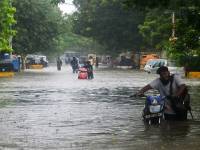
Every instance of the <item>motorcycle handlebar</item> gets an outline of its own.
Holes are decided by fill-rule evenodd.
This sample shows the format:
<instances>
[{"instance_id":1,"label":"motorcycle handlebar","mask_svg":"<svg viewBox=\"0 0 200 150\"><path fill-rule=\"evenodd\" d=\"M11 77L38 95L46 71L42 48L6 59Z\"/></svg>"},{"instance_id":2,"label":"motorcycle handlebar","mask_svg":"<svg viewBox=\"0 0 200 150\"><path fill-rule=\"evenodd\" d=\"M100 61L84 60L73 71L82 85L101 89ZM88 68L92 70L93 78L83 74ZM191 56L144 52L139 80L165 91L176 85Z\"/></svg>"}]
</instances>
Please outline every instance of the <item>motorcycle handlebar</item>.
<instances>
[{"instance_id":1,"label":"motorcycle handlebar","mask_svg":"<svg viewBox=\"0 0 200 150\"><path fill-rule=\"evenodd\" d=\"M135 97L135 98L139 97L144 98L148 98L146 97L150 95L144 95L146 94L139 95L136 93L132 95L130 95L130 98ZM163 96L160 98L164 99L168 98L168 96Z\"/></svg>"}]
</instances>

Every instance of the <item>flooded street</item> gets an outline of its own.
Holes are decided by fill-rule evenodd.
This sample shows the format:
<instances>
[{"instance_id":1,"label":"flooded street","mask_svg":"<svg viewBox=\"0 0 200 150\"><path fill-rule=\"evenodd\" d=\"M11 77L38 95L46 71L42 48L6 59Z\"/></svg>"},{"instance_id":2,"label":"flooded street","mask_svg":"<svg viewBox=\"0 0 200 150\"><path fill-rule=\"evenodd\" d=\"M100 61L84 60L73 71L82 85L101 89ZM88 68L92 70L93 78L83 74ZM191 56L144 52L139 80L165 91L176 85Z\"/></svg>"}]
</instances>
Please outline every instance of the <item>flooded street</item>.
<instances>
[{"instance_id":1,"label":"flooded street","mask_svg":"<svg viewBox=\"0 0 200 150\"><path fill-rule=\"evenodd\" d=\"M189 121L168 123L162 126L145 126L142 120L141 114L144 104L144 99L140 98L131 98L128 96L133 94L157 76L152 74L131 70L114 70L110 71L106 69L95 70L94 75L94 80L78 80L76 75L72 73L71 68L64 66L59 73L55 67L50 67L43 70L30 70L17 74L14 78L0 79L0 150L27 150L31 149L70 150L159 150L166 150L170 149L179 150L185 149L196 150L200 145L200 103L199 99L200 95L200 80L185 80L192 98L193 113L195 118L193 121L189 115Z\"/></svg>"}]
</instances>

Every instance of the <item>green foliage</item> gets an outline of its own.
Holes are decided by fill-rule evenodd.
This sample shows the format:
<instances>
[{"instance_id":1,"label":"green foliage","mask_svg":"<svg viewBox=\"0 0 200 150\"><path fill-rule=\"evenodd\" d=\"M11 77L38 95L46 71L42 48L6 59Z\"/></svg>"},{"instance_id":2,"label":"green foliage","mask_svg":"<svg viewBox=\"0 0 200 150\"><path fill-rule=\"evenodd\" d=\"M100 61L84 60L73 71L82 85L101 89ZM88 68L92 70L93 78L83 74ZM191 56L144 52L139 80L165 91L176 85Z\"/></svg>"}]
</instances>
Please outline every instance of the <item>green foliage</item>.
<instances>
[{"instance_id":1,"label":"green foliage","mask_svg":"<svg viewBox=\"0 0 200 150\"><path fill-rule=\"evenodd\" d=\"M12 51L11 44L10 44L12 36L14 36L16 32L12 29L12 25L16 23L16 22L13 16L16 10L11 5L11 1L9 0L1 0L0 3L0 52L10 52Z\"/></svg>"},{"instance_id":2,"label":"green foliage","mask_svg":"<svg viewBox=\"0 0 200 150\"><path fill-rule=\"evenodd\" d=\"M194 66L198 64L199 67L200 65L200 60L198 63L194 62L194 64L188 59L186 58L191 58L195 56L196 57L200 57L200 19L199 21L200 15L200 8L198 7L188 7L183 9L185 10L181 13L176 16L178 17L176 26L176 35L178 38L176 42L171 44L171 51L168 51L170 55L178 60L180 64L190 66Z\"/></svg>"},{"instance_id":3,"label":"green foliage","mask_svg":"<svg viewBox=\"0 0 200 150\"><path fill-rule=\"evenodd\" d=\"M16 37L13 40L13 47L16 52L24 55L34 53L40 53L45 54L51 57L58 54L61 54L68 49L72 50L85 50L93 45L92 40L76 35L72 33L72 16L67 15L63 16L60 11L57 5L52 4L52 0L20 0L20 3L16 1L14 4L17 10L15 17L17 19L17 23L15 27L18 32Z\"/></svg>"},{"instance_id":4,"label":"green foliage","mask_svg":"<svg viewBox=\"0 0 200 150\"><path fill-rule=\"evenodd\" d=\"M71 33L65 33L67 34L63 35L62 41L59 42L63 42L60 44L63 45L64 49L62 50L68 51L66 50L70 50L82 52L84 53L85 52L95 52L93 51L95 47L94 44L95 44L93 40L89 38L88 38L78 35Z\"/></svg>"},{"instance_id":5,"label":"green foliage","mask_svg":"<svg viewBox=\"0 0 200 150\"><path fill-rule=\"evenodd\" d=\"M200 1L198 0L158 0L160 1L156 0L124 0L123 3L129 8L139 8L144 10L147 9L151 9L160 8L167 10L165 9L172 10L178 10L182 7L194 6L198 6L200 5Z\"/></svg>"},{"instance_id":6,"label":"green foliage","mask_svg":"<svg viewBox=\"0 0 200 150\"><path fill-rule=\"evenodd\" d=\"M196 58L199 60L200 56L200 0L162 0L158 1L154 0L148 1L150 0L125 0L124 4L129 8L133 8L138 7L147 12L146 15L145 22L139 26L140 32L143 36L147 44L155 48L160 47L165 50L167 50L169 56L177 60L179 64L189 66L187 67L194 66L200 66L200 61L197 61L193 63L191 58ZM165 12L169 12L168 15L170 16L171 13L174 12L176 17L175 28L177 40L172 40L171 42L167 41L167 36L169 36L169 26L170 28L169 21L169 17L166 16L168 14ZM153 13L155 9L163 11Z\"/></svg>"},{"instance_id":7,"label":"green foliage","mask_svg":"<svg viewBox=\"0 0 200 150\"><path fill-rule=\"evenodd\" d=\"M55 52L58 54L62 54L64 52L69 50L70 51L88 52L92 51L94 48L94 43L95 43L92 39L88 38L75 34L72 32L73 26L73 22L74 16L72 15L65 15L64 18L62 28L62 34L60 34L59 38L56 40L57 44L57 49L59 49Z\"/></svg>"},{"instance_id":8,"label":"green foliage","mask_svg":"<svg viewBox=\"0 0 200 150\"><path fill-rule=\"evenodd\" d=\"M171 32L171 22L170 24L171 19L169 15L168 14L164 14L160 13L164 10L157 9L153 9L146 14L145 20L143 24L139 25L139 29L142 36L143 36L144 42L145 45L143 46L149 49L153 49L155 48L161 50L164 45L169 39ZM159 14L161 15L156 15Z\"/></svg>"},{"instance_id":9,"label":"green foliage","mask_svg":"<svg viewBox=\"0 0 200 150\"><path fill-rule=\"evenodd\" d=\"M143 14L136 10L134 11L124 10L124 6L120 0L114 0L110 1L106 0L92 0L94 1L86 0L73 0L79 11L75 14L74 21L74 29L75 33L92 38L107 49L105 51L115 55L121 52L121 51L137 49L140 47L141 41L142 39L139 33L137 26L142 23L144 18Z\"/></svg>"},{"instance_id":10,"label":"green foliage","mask_svg":"<svg viewBox=\"0 0 200 150\"><path fill-rule=\"evenodd\" d=\"M152 8L165 7L169 6L170 2L170 0L158 0L160 1L156 0L124 0L124 4L128 7L131 8L135 8L139 7L141 9Z\"/></svg>"},{"instance_id":11,"label":"green foliage","mask_svg":"<svg viewBox=\"0 0 200 150\"><path fill-rule=\"evenodd\" d=\"M66 1L64 0L52 0L50 1L51 3L56 5L60 3L64 3Z\"/></svg>"},{"instance_id":12,"label":"green foliage","mask_svg":"<svg viewBox=\"0 0 200 150\"><path fill-rule=\"evenodd\" d=\"M64 29L62 26L64 24L62 16L60 11L57 6L51 5L49 0L20 0L20 3L16 1L13 5L16 7L17 11L15 16L17 21L17 23L15 27L18 33L16 37L13 40L13 47L16 52L23 54L31 53L35 53L39 52L49 54L49 53L53 53L58 50L57 47L58 42L57 42L61 33L62 33Z\"/></svg>"}]
</instances>

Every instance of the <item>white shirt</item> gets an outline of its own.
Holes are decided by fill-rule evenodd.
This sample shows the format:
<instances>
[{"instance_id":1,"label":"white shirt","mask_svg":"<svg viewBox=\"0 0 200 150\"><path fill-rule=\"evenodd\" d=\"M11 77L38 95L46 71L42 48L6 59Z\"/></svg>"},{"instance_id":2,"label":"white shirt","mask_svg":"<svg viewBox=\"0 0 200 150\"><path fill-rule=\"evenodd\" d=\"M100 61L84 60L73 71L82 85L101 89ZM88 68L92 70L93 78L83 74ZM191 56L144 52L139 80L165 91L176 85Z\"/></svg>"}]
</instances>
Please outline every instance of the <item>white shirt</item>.
<instances>
[{"instance_id":1,"label":"white shirt","mask_svg":"<svg viewBox=\"0 0 200 150\"><path fill-rule=\"evenodd\" d=\"M160 78L156 78L158 79L153 80L149 85L154 89L158 90L161 96L166 96L170 95L170 81L167 85L163 85L161 81L160 82ZM181 76L175 75L174 76L172 86L172 95L176 93L179 87L184 84L184 83L180 77Z\"/></svg>"},{"instance_id":2,"label":"white shirt","mask_svg":"<svg viewBox=\"0 0 200 150\"><path fill-rule=\"evenodd\" d=\"M163 84L160 79L161 78L156 78L158 79L153 80L149 85L154 89L158 90L162 98L164 96L169 96L170 94L170 81L167 85L163 85ZM174 95L178 90L180 86L184 84L184 83L181 78L177 75L174 75L172 85L172 95ZM165 108L166 106L165 113L171 114L174 114L174 112L171 107L171 102L168 100L166 100L165 103Z\"/></svg>"}]
</instances>

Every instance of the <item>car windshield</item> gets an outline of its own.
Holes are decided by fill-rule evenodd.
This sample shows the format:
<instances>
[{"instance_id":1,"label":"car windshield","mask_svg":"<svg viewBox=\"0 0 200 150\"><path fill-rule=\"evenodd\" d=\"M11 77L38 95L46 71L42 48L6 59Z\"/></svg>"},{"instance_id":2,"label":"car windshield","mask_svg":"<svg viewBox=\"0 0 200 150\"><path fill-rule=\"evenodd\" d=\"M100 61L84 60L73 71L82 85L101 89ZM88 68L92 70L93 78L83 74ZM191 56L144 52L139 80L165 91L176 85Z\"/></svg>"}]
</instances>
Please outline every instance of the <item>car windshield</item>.
<instances>
[{"instance_id":1,"label":"car windshield","mask_svg":"<svg viewBox=\"0 0 200 150\"><path fill-rule=\"evenodd\" d=\"M155 60L151 60L147 62L147 65L153 65L157 62Z\"/></svg>"},{"instance_id":2,"label":"car windshield","mask_svg":"<svg viewBox=\"0 0 200 150\"><path fill-rule=\"evenodd\" d=\"M153 67L157 67L164 66L165 62L164 60L158 60L154 62Z\"/></svg>"}]
</instances>

